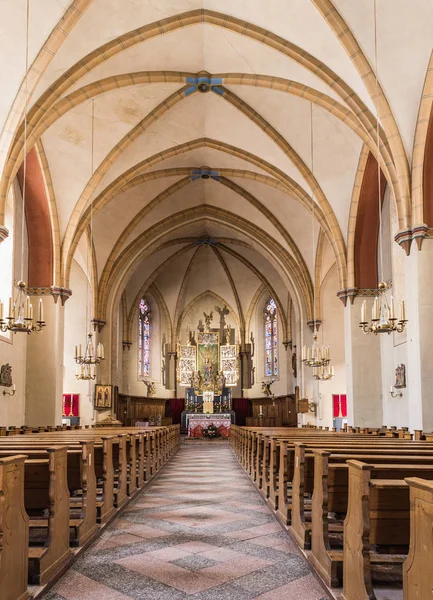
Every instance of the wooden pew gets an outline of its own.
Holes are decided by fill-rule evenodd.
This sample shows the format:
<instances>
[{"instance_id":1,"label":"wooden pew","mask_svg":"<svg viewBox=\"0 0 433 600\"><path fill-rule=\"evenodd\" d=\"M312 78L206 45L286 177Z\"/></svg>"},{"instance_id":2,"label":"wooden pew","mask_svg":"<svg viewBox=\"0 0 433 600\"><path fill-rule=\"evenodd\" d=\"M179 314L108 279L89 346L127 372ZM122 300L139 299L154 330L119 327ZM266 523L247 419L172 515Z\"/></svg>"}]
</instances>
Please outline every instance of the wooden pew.
<instances>
[{"instance_id":1,"label":"wooden pew","mask_svg":"<svg viewBox=\"0 0 433 600\"><path fill-rule=\"evenodd\" d=\"M433 519L433 482L417 478L407 478L405 482L409 485L410 493L410 547L408 556L403 566L403 582L404 600L424 600L432 597L433 583L433 572L431 563L433 554L433 539L432 535Z\"/></svg>"},{"instance_id":2,"label":"wooden pew","mask_svg":"<svg viewBox=\"0 0 433 600\"><path fill-rule=\"evenodd\" d=\"M30 597L27 591L29 534L28 523L29 519L24 507L24 464L26 459L26 455L17 455L0 459L0 586L1 600L26 600Z\"/></svg>"},{"instance_id":3,"label":"wooden pew","mask_svg":"<svg viewBox=\"0 0 433 600\"><path fill-rule=\"evenodd\" d=\"M347 516L344 525L343 593L345 600L357 600L361 598L376 599L373 589L373 571L379 564L388 568L401 566L406 556L410 538L410 515L409 486L401 477L415 475L420 467L412 466L392 465L388 474L394 473L400 479L380 479L377 470L384 467L355 461L348 461L349 475L349 500ZM424 477L433 478L433 471L423 473ZM389 546L391 551L387 552Z\"/></svg>"}]
</instances>

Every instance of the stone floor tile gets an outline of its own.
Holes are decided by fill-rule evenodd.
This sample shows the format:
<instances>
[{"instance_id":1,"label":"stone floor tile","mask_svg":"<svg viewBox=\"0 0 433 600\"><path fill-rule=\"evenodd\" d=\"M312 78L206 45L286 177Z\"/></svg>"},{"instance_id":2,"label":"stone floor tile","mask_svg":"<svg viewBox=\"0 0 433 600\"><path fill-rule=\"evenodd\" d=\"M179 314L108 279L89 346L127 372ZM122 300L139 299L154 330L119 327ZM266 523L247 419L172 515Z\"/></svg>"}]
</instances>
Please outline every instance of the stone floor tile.
<instances>
[{"instance_id":1,"label":"stone floor tile","mask_svg":"<svg viewBox=\"0 0 433 600\"><path fill-rule=\"evenodd\" d=\"M74 563L74 567L59 580L43 600L219 600L252 600L256 598L267 600L327 600L327 594L313 575L310 567L238 465L227 444L184 445L163 471L103 533L101 537Z\"/></svg>"}]
</instances>

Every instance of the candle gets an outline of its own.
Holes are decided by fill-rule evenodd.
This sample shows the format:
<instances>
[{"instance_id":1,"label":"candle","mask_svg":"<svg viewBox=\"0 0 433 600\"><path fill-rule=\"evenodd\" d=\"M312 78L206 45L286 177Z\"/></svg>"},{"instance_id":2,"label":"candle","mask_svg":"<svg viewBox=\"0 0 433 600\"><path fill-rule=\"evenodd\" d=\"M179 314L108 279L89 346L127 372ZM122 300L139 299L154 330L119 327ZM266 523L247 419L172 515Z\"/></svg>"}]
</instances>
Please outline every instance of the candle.
<instances>
[{"instance_id":1,"label":"candle","mask_svg":"<svg viewBox=\"0 0 433 600\"><path fill-rule=\"evenodd\" d=\"M311 349L309 346L307 349L307 360L309 361L311 358Z\"/></svg>"},{"instance_id":2,"label":"candle","mask_svg":"<svg viewBox=\"0 0 433 600\"><path fill-rule=\"evenodd\" d=\"M82 355L82 347L80 343L79 348L79 356L81 359Z\"/></svg>"},{"instance_id":3,"label":"candle","mask_svg":"<svg viewBox=\"0 0 433 600\"><path fill-rule=\"evenodd\" d=\"M101 357L103 361L105 358L105 353L103 344L101 344Z\"/></svg>"},{"instance_id":4,"label":"candle","mask_svg":"<svg viewBox=\"0 0 433 600\"><path fill-rule=\"evenodd\" d=\"M393 387L391 384L390 389L390 393L394 392L393 391Z\"/></svg>"},{"instance_id":5,"label":"candle","mask_svg":"<svg viewBox=\"0 0 433 600\"><path fill-rule=\"evenodd\" d=\"M302 360L303 362L306 358L306 346L304 345L302 349Z\"/></svg>"},{"instance_id":6,"label":"candle","mask_svg":"<svg viewBox=\"0 0 433 600\"><path fill-rule=\"evenodd\" d=\"M3 304L0 300L0 322L3 321Z\"/></svg>"},{"instance_id":7,"label":"candle","mask_svg":"<svg viewBox=\"0 0 433 600\"><path fill-rule=\"evenodd\" d=\"M10 297L9 302L9 318L13 319L14 317L13 299L14 298Z\"/></svg>"},{"instance_id":8,"label":"candle","mask_svg":"<svg viewBox=\"0 0 433 600\"><path fill-rule=\"evenodd\" d=\"M262 414L262 405L260 405L260 414Z\"/></svg>"},{"instance_id":9,"label":"candle","mask_svg":"<svg viewBox=\"0 0 433 600\"><path fill-rule=\"evenodd\" d=\"M395 315L395 311L394 300L393 296L391 297L390 314L390 319L394 319Z\"/></svg>"},{"instance_id":10,"label":"candle","mask_svg":"<svg viewBox=\"0 0 433 600\"><path fill-rule=\"evenodd\" d=\"M402 321L406 321L406 320L405 301L401 301L400 310L400 320Z\"/></svg>"},{"instance_id":11,"label":"candle","mask_svg":"<svg viewBox=\"0 0 433 600\"><path fill-rule=\"evenodd\" d=\"M372 313L372 320L379 320L379 301L377 296L374 301Z\"/></svg>"},{"instance_id":12,"label":"candle","mask_svg":"<svg viewBox=\"0 0 433 600\"><path fill-rule=\"evenodd\" d=\"M30 318L30 298L28 295L26 298L25 313L24 317L26 318Z\"/></svg>"},{"instance_id":13,"label":"candle","mask_svg":"<svg viewBox=\"0 0 433 600\"><path fill-rule=\"evenodd\" d=\"M33 306L30 302L29 309L29 318L31 322L33 319Z\"/></svg>"},{"instance_id":14,"label":"candle","mask_svg":"<svg viewBox=\"0 0 433 600\"><path fill-rule=\"evenodd\" d=\"M361 321L362 323L366 323L366 302L365 299L362 303L361 308Z\"/></svg>"},{"instance_id":15,"label":"candle","mask_svg":"<svg viewBox=\"0 0 433 600\"><path fill-rule=\"evenodd\" d=\"M17 385L13 384L12 389L12 391L16 391L16 386Z\"/></svg>"},{"instance_id":16,"label":"candle","mask_svg":"<svg viewBox=\"0 0 433 600\"><path fill-rule=\"evenodd\" d=\"M77 360L78 356L78 348L76 344L75 346L75 357Z\"/></svg>"},{"instance_id":17,"label":"candle","mask_svg":"<svg viewBox=\"0 0 433 600\"><path fill-rule=\"evenodd\" d=\"M38 314L38 319L41 323L42 322L44 321L43 308L42 298L41 297L39 301Z\"/></svg>"}]
</instances>

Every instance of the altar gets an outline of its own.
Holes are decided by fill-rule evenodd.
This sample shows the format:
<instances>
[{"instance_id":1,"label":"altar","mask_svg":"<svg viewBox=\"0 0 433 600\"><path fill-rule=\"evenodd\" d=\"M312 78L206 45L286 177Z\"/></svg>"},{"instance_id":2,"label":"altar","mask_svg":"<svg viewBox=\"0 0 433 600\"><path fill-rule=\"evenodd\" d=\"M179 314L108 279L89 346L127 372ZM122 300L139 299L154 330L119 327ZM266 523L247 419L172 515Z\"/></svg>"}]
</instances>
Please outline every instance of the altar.
<instances>
[{"instance_id":1,"label":"altar","mask_svg":"<svg viewBox=\"0 0 433 600\"><path fill-rule=\"evenodd\" d=\"M200 438L204 437L203 432L207 428L212 424L218 431L219 437L228 438L232 421L232 413L206 414L199 414L191 413L186 415L186 423L189 438Z\"/></svg>"}]
</instances>

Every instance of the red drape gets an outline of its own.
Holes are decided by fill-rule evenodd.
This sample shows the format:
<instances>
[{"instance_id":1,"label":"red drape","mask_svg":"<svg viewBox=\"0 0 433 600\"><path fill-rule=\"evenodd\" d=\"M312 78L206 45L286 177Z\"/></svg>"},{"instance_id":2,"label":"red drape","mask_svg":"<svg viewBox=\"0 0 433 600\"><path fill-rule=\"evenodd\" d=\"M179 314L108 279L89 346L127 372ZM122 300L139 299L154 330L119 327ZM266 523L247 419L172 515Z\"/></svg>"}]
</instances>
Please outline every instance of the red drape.
<instances>
[{"instance_id":1,"label":"red drape","mask_svg":"<svg viewBox=\"0 0 433 600\"><path fill-rule=\"evenodd\" d=\"M333 414L334 418L339 416L340 408L340 403L341 405L341 416L343 417L347 417L347 399L345 394L340 395L338 394L333 394Z\"/></svg>"},{"instance_id":2,"label":"red drape","mask_svg":"<svg viewBox=\"0 0 433 600\"><path fill-rule=\"evenodd\" d=\"M181 414L183 410L184 412L185 406L185 400L182 398L171 398L170 401L170 415L172 418L174 424L181 424Z\"/></svg>"},{"instance_id":3,"label":"red drape","mask_svg":"<svg viewBox=\"0 0 433 600\"><path fill-rule=\"evenodd\" d=\"M236 415L236 424L240 426L245 426L246 422L246 417L249 416L249 409L250 403L249 399L245 398L233 398L232 403L232 408Z\"/></svg>"},{"instance_id":4,"label":"red drape","mask_svg":"<svg viewBox=\"0 0 433 600\"><path fill-rule=\"evenodd\" d=\"M62 400L62 410L63 416L67 417L71 416L78 417L79 415L79 394L64 394Z\"/></svg>"}]
</instances>

